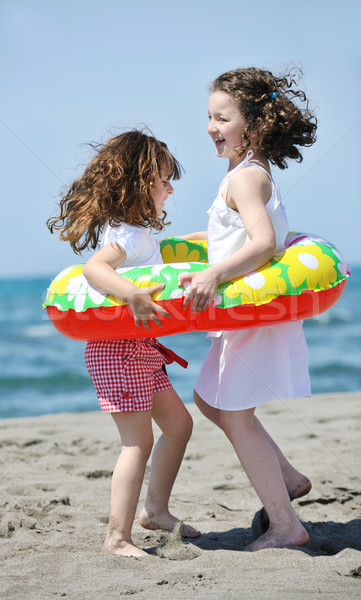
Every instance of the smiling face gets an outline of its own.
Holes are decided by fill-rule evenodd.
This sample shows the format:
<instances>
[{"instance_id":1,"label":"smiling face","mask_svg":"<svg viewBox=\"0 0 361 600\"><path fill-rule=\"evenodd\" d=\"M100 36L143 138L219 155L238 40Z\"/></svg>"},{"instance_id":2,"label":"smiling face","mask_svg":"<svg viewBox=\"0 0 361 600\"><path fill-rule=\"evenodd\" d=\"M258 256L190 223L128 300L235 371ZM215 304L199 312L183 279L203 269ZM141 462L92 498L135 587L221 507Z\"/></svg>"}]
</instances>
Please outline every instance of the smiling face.
<instances>
[{"instance_id":1,"label":"smiling face","mask_svg":"<svg viewBox=\"0 0 361 600\"><path fill-rule=\"evenodd\" d=\"M151 196L154 202L155 207L157 216L158 217L162 216L162 213L165 201L167 200L168 196L174 192L174 190L170 182L167 174L162 171L160 176L154 183L151 189Z\"/></svg>"},{"instance_id":2,"label":"smiling face","mask_svg":"<svg viewBox=\"0 0 361 600\"><path fill-rule=\"evenodd\" d=\"M210 96L208 110L209 121L208 126L208 132L215 144L217 156L221 158L229 158L229 169L240 163L242 159L237 153L237 149L240 147L245 127L245 121L237 105L231 96L225 92L221 91L215 91Z\"/></svg>"}]
</instances>

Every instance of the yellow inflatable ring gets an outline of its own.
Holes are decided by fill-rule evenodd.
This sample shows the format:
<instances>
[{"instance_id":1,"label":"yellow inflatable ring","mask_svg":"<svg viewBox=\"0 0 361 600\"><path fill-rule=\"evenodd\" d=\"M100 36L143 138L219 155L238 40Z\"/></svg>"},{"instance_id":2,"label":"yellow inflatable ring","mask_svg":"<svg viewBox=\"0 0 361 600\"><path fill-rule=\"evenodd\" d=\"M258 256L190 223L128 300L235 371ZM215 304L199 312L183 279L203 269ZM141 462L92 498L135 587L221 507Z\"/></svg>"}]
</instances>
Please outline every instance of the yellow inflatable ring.
<instances>
[{"instance_id":1,"label":"yellow inflatable ring","mask_svg":"<svg viewBox=\"0 0 361 600\"><path fill-rule=\"evenodd\" d=\"M268 263L251 273L219 286L216 297L210 308L200 314L193 313L190 307L183 309L184 289L178 286L179 273L203 270L208 267L206 242L169 238L161 242L162 255L165 264L116 270L139 287L148 287L160 283L166 283L164 290L154 298L170 314L170 318L161 318L163 326L159 327L152 322L150 332L143 325L139 328L135 326L133 316L127 304L114 297L104 294L90 286L82 273L83 265L70 266L56 276L49 287L44 305L53 324L63 335L76 340L129 338L161 336L192 331L227 330L269 325L281 322L307 318L320 314L332 306L343 293L350 270L339 252L328 242L316 236L300 233L290 233L287 238L285 250L276 254Z\"/></svg>"}]
</instances>

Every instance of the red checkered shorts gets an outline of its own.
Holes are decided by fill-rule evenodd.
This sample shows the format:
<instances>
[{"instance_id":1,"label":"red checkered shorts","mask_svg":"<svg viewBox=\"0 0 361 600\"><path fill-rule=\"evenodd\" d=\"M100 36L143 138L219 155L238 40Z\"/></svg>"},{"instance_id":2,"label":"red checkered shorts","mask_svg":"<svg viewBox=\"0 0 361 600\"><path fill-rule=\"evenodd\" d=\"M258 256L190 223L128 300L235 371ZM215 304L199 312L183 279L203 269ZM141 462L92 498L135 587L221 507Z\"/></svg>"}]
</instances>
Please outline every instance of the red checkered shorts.
<instances>
[{"instance_id":1,"label":"red checkered shorts","mask_svg":"<svg viewBox=\"0 0 361 600\"><path fill-rule=\"evenodd\" d=\"M85 363L96 390L98 399L103 412L134 412L152 410L153 394L173 387L163 368L165 361L164 357L154 344L157 340L151 339L106 340L96 340L88 342L85 351Z\"/></svg>"}]
</instances>

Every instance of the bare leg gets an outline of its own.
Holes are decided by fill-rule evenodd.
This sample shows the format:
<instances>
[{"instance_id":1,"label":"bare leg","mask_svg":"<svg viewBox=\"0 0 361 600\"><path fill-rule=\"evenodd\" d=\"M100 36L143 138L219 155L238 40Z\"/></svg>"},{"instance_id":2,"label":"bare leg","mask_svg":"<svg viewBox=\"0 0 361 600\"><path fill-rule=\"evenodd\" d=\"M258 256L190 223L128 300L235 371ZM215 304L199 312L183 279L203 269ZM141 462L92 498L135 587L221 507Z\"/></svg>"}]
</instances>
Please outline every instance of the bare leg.
<instances>
[{"instance_id":1,"label":"bare leg","mask_svg":"<svg viewBox=\"0 0 361 600\"><path fill-rule=\"evenodd\" d=\"M275 452L279 462L284 480L291 500L304 496L310 491L312 484L308 478L293 467L286 458L280 449L264 428L258 419L255 417L255 425L268 441Z\"/></svg>"},{"instance_id":2,"label":"bare leg","mask_svg":"<svg viewBox=\"0 0 361 600\"><path fill-rule=\"evenodd\" d=\"M152 449L153 439L151 420L151 411L146 412L124 413L111 413L118 428L122 442L122 450L113 473L111 493L111 503L108 533L101 552L104 552L124 556L145 556L147 553L133 544L131 533L140 492L144 476L146 464Z\"/></svg>"},{"instance_id":3,"label":"bare leg","mask_svg":"<svg viewBox=\"0 0 361 600\"><path fill-rule=\"evenodd\" d=\"M264 428L256 416L254 416L255 427L262 433L272 447L278 459L286 487L291 500L304 496L309 492L312 486L311 483L307 477L295 469L289 462L271 437ZM210 406L194 391L194 401L202 413L209 419L219 427L221 428L220 419L220 410Z\"/></svg>"},{"instance_id":4,"label":"bare leg","mask_svg":"<svg viewBox=\"0 0 361 600\"><path fill-rule=\"evenodd\" d=\"M195 403L203 415L211 421L221 429L220 416L220 410L211 406L204 401L195 390L193 395Z\"/></svg>"},{"instance_id":5,"label":"bare leg","mask_svg":"<svg viewBox=\"0 0 361 600\"><path fill-rule=\"evenodd\" d=\"M274 441L263 427L259 420L255 417L256 426L264 435L274 450L279 461L282 473L289 496L291 501L304 496L304 495L308 494L312 487L311 481L304 475L295 469L288 461ZM259 523L262 531L266 532L269 526L269 517L264 507L259 514Z\"/></svg>"},{"instance_id":6,"label":"bare leg","mask_svg":"<svg viewBox=\"0 0 361 600\"><path fill-rule=\"evenodd\" d=\"M169 531L173 530L179 519L172 515L169 511L168 503L173 485L181 464L184 453L192 431L192 421L191 417L174 389L170 389L154 394L152 416L162 431L161 435L153 451L151 472L147 496L144 507L139 516L139 522L146 529L160 529ZM195 538L199 536L200 532L182 522L180 531L183 537Z\"/></svg>"},{"instance_id":7,"label":"bare leg","mask_svg":"<svg viewBox=\"0 0 361 600\"><path fill-rule=\"evenodd\" d=\"M247 547L246 550L253 551L273 547L282 547L290 545L301 546L308 542L308 533L298 519L292 507L283 477L279 461L275 451L269 441L257 427L254 418L254 409L239 411L221 411L220 416L221 426L234 447L238 457L249 479L262 502L269 516L270 524L268 531Z\"/></svg>"}]
</instances>

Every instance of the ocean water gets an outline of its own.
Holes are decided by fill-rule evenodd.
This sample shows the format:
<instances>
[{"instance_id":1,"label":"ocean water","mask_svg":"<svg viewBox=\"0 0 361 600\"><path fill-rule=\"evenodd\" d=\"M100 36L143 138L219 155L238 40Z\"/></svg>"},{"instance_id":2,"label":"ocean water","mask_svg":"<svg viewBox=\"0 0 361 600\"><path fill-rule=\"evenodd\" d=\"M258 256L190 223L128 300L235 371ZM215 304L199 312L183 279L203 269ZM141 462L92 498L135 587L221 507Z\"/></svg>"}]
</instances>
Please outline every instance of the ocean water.
<instances>
[{"instance_id":1,"label":"ocean water","mask_svg":"<svg viewBox=\"0 0 361 600\"><path fill-rule=\"evenodd\" d=\"M44 293L51 279L0 280L0 418L28 416L59 412L100 410L92 384L85 367L83 357L85 343L69 340L56 331L42 308ZM361 391L361 267L353 269L344 293L338 303L327 312L318 317L305 321L304 328L310 351L310 372L313 393ZM184 370L179 365L170 365L168 371L174 386L184 402L192 402L192 390L203 359L206 354L209 343L205 333L190 333L163 338L163 342L189 361L188 369Z\"/></svg>"}]
</instances>

